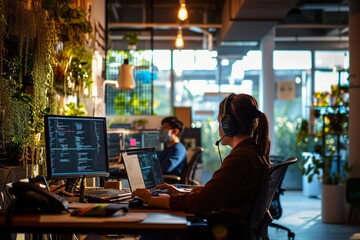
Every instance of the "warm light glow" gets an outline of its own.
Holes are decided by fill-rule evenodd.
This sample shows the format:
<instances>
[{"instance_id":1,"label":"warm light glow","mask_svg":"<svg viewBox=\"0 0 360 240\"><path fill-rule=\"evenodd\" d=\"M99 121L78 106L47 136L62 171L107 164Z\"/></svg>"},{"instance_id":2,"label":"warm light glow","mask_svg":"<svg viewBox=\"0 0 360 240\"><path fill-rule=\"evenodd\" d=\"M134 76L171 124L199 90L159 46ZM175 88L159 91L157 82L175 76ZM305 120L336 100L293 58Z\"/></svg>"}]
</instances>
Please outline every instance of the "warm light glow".
<instances>
[{"instance_id":1,"label":"warm light glow","mask_svg":"<svg viewBox=\"0 0 360 240\"><path fill-rule=\"evenodd\" d=\"M182 35L182 31L180 28L178 31L177 37L175 43L176 48L183 48L184 46L184 41Z\"/></svg>"},{"instance_id":2,"label":"warm light glow","mask_svg":"<svg viewBox=\"0 0 360 240\"><path fill-rule=\"evenodd\" d=\"M188 14L185 3L181 3L180 6L178 13L178 19L182 21L184 21L188 18Z\"/></svg>"}]
</instances>

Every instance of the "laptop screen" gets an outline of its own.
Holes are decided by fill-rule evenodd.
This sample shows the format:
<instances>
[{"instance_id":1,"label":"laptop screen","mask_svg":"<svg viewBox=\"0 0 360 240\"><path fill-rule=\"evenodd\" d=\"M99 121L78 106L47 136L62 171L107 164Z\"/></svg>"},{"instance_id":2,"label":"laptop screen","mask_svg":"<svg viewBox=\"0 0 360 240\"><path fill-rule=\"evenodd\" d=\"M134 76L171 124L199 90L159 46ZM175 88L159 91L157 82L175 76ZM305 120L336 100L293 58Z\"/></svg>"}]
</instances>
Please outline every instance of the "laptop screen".
<instances>
[{"instance_id":1,"label":"laptop screen","mask_svg":"<svg viewBox=\"0 0 360 240\"><path fill-rule=\"evenodd\" d=\"M131 191L133 191L138 188L145 188L150 189L154 188L158 184L164 183L164 181L159 161L156 153L155 148L141 148L137 149L130 149L122 151L122 158L124 163L128 178Z\"/></svg>"}]
</instances>

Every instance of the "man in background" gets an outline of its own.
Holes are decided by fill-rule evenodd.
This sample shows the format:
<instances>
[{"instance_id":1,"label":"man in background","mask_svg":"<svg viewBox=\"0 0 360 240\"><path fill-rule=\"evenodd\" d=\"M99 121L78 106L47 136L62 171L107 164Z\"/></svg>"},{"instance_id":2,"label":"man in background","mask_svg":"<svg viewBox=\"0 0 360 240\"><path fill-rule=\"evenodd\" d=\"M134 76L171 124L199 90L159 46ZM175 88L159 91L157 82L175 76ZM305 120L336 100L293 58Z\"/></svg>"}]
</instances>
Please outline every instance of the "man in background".
<instances>
[{"instance_id":1,"label":"man in background","mask_svg":"<svg viewBox=\"0 0 360 240\"><path fill-rule=\"evenodd\" d=\"M174 175L180 176L186 166L187 162L187 154L185 146L180 142L181 136L183 132L184 128L184 124L177 118L173 116L169 116L164 118L161 122L160 136L160 140L164 143L164 150L158 153L158 155L163 174Z\"/></svg>"}]
</instances>

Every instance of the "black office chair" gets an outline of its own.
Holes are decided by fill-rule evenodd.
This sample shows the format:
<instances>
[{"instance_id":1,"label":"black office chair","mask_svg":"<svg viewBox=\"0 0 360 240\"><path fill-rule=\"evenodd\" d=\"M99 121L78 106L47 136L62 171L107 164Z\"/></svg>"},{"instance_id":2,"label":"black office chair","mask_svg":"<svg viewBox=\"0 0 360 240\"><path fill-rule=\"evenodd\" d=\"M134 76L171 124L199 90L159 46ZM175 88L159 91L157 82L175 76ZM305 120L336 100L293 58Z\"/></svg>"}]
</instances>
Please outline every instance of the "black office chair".
<instances>
[{"instance_id":1,"label":"black office chair","mask_svg":"<svg viewBox=\"0 0 360 240\"><path fill-rule=\"evenodd\" d=\"M271 214L273 219L280 219L282 215L282 208L280 200L280 194L281 196L284 192L285 190L286 189L282 188L282 184L285 174L283 175L281 179L278 187L275 192L272 202L271 201L270 212ZM286 231L288 234L288 239L290 240L295 238L295 233L293 232L288 228L280 224L273 222L269 224L269 226L277 229ZM271 158L273 157L270 157L273 164L275 165L281 163L282 161L281 157L275 158L277 157Z\"/></svg>"},{"instance_id":2,"label":"black office chair","mask_svg":"<svg viewBox=\"0 0 360 240\"><path fill-rule=\"evenodd\" d=\"M249 223L250 223L250 233L251 239L269 239L268 232L268 227L271 223L273 219L270 210L273 198L281 183L287 170L288 166L293 164L298 160L292 157L281 163L271 166L269 171L266 177L257 199L256 203L251 215Z\"/></svg>"},{"instance_id":3,"label":"black office chair","mask_svg":"<svg viewBox=\"0 0 360 240\"><path fill-rule=\"evenodd\" d=\"M292 157L281 163L271 166L263 180L262 185L257 197L254 207L251 212L249 218L244 221L240 221L236 216L226 215L219 213L199 214L198 216L206 219L206 221L201 223L196 222L196 223L193 229L190 228L190 234L195 234L200 240L201 234L206 234L207 238L211 233L213 234L212 239L241 239L245 236L249 237L245 239L258 240L269 240L268 228L273 219L270 210L271 205L274 196L284 176L289 165L296 163L297 159ZM213 231L208 230L203 226L205 225Z\"/></svg>"},{"instance_id":4,"label":"black office chair","mask_svg":"<svg viewBox=\"0 0 360 240\"><path fill-rule=\"evenodd\" d=\"M350 223L352 216L354 207L355 208L360 208L360 178L349 178L346 184L346 201L350 206L350 210L348 220Z\"/></svg>"},{"instance_id":5,"label":"black office chair","mask_svg":"<svg viewBox=\"0 0 360 240\"><path fill-rule=\"evenodd\" d=\"M180 176L170 175L163 174L164 180L165 182L171 184L175 184L196 185L200 185L201 183L197 180L195 179L195 175L197 167L203 148L201 147L197 147L193 148L189 148L187 151L187 164L182 173Z\"/></svg>"}]
</instances>

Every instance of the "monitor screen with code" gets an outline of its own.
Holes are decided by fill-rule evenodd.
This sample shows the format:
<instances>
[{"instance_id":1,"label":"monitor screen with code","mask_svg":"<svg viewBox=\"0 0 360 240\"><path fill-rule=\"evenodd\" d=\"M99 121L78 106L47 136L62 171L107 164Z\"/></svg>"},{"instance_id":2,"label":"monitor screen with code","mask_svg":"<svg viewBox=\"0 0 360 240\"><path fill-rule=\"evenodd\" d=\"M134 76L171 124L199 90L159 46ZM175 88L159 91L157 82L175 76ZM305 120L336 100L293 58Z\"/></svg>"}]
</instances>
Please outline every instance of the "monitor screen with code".
<instances>
[{"instance_id":1,"label":"monitor screen with code","mask_svg":"<svg viewBox=\"0 0 360 240\"><path fill-rule=\"evenodd\" d=\"M48 178L52 179L57 178L78 178L84 176L107 176L109 172L106 124L106 118L100 117L86 117L72 116L50 115L45 115L45 130L46 152L47 174Z\"/></svg>"}]
</instances>

